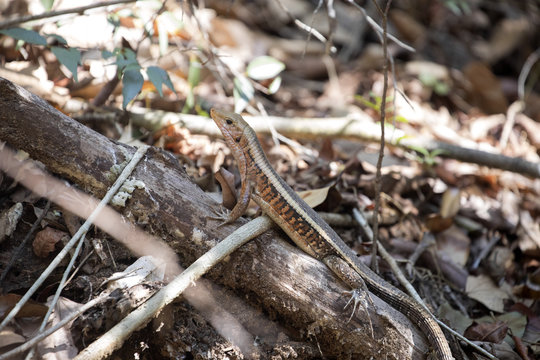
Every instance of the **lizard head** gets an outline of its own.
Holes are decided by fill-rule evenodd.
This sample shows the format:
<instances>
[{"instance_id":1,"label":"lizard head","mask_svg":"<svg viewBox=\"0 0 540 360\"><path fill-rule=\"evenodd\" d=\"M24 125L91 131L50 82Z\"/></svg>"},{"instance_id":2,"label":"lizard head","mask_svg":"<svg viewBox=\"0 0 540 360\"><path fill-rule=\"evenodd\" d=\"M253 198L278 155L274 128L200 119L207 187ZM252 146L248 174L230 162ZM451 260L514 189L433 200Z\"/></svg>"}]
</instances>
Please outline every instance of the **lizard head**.
<instances>
[{"instance_id":1,"label":"lizard head","mask_svg":"<svg viewBox=\"0 0 540 360\"><path fill-rule=\"evenodd\" d=\"M226 142L231 149L241 147L243 143L249 141L249 135L247 138L245 133L254 132L241 115L235 113L213 108L210 113L212 118L222 132Z\"/></svg>"}]
</instances>

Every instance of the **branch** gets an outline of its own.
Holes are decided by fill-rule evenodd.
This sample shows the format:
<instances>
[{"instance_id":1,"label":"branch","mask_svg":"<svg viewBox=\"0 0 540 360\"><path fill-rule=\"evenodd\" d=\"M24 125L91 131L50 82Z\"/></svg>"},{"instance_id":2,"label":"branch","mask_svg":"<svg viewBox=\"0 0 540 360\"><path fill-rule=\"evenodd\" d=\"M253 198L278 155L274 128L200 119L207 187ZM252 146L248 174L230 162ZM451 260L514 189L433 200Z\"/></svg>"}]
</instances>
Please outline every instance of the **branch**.
<instances>
[{"instance_id":1,"label":"branch","mask_svg":"<svg viewBox=\"0 0 540 360\"><path fill-rule=\"evenodd\" d=\"M12 27L20 24L36 20L55 17L57 16L74 13L82 14L84 11L95 8L103 7L125 3L135 2L137 0L114 0L112 1L107 1L95 3L90 5L67 9L63 10L46 12L42 14L36 15L28 15L17 18L10 19L0 22L0 29Z\"/></svg>"},{"instance_id":2,"label":"branch","mask_svg":"<svg viewBox=\"0 0 540 360\"><path fill-rule=\"evenodd\" d=\"M274 116L265 117L257 116L244 116L257 133L270 133L270 122L281 135L297 138L321 139L321 137L344 138L380 143L381 133L379 126L375 124L370 116L362 112L358 112L345 117L333 118L286 118ZM510 171L534 178L540 178L540 164L531 162L521 158L511 157L500 154L465 147L423 137L409 137L403 130L393 129L385 137L388 145L399 147L416 152L419 147L431 152L438 150L444 150L439 156L498 169ZM131 117L135 125L144 127L152 131L156 131L170 125L174 125L184 127L195 133L202 133L210 136L221 137L220 132L210 119L205 117L158 111L148 111L144 109L133 109Z\"/></svg>"},{"instance_id":3,"label":"branch","mask_svg":"<svg viewBox=\"0 0 540 360\"><path fill-rule=\"evenodd\" d=\"M298 338L313 331L317 332L317 344L328 357L367 357L376 348L379 359L389 356L406 359L420 359L424 357L426 343L420 333L406 317L372 294L376 307L363 312L358 312L348 321L350 314L342 309L347 301L343 294L347 289L324 264L308 256L282 239L274 232L269 232L237 250L228 261L221 263L207 274L208 278L248 298L253 306L264 309L270 317L282 319L290 330L296 329ZM115 169L136 151L133 147L112 141L78 123L50 106L42 100L6 80L0 78L0 123L0 138L14 148L26 151L30 157L41 162L51 172L66 179L95 196L102 197L113 182ZM134 191L125 208L121 209L125 219L145 225L155 236L164 240L176 253L184 266L191 263L206 252L227 234L241 225L244 220L219 228L209 218L214 215L218 204L195 185L174 157L155 148L149 148L143 163L136 167L132 176L146 185L144 189ZM370 322L373 326L374 337L365 336L363 331ZM254 336L265 336L253 328Z\"/></svg>"}]
</instances>

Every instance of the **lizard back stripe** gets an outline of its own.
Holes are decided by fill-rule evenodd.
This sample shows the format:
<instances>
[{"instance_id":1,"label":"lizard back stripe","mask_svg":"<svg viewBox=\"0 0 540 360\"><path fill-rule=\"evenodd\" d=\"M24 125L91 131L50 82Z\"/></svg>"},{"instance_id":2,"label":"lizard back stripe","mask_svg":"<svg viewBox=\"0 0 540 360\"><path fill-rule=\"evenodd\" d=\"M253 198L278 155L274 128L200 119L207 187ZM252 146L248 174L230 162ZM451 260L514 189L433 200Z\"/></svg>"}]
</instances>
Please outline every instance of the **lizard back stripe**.
<instances>
[{"instance_id":1,"label":"lizard back stripe","mask_svg":"<svg viewBox=\"0 0 540 360\"><path fill-rule=\"evenodd\" d=\"M365 282L370 290L389 304L413 320L426 335L434 347L438 359L447 360L453 360L452 354L443 333L429 311L396 288L382 279L367 266L359 260L354 252L350 249L324 220L296 194L288 184L277 174L268 161L259 143L254 131L238 114L235 122L226 124L234 127L235 133L242 133L241 142L236 143L229 132L222 130L238 161L242 160L242 166L246 166L244 181L254 185L253 198L265 213L273 220L290 236L293 241L307 253L318 259L322 259L331 254L337 254L351 266ZM223 121L218 114L214 119L219 126L219 121ZM222 122L219 128L228 126Z\"/></svg>"}]
</instances>

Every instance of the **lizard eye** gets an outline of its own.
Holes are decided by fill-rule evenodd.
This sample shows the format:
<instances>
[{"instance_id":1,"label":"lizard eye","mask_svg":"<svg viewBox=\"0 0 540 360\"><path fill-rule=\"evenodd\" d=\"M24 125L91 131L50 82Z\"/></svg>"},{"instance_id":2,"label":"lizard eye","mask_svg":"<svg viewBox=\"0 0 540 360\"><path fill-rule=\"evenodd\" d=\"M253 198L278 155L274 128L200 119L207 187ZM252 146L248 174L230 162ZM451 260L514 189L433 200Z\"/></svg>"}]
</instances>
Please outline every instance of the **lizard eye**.
<instances>
[{"instance_id":1,"label":"lizard eye","mask_svg":"<svg viewBox=\"0 0 540 360\"><path fill-rule=\"evenodd\" d=\"M231 125L233 123L232 120L228 119L226 119L226 123L229 125Z\"/></svg>"},{"instance_id":2,"label":"lizard eye","mask_svg":"<svg viewBox=\"0 0 540 360\"><path fill-rule=\"evenodd\" d=\"M241 137L240 136L236 138L235 139L235 140L238 144L241 140Z\"/></svg>"}]
</instances>

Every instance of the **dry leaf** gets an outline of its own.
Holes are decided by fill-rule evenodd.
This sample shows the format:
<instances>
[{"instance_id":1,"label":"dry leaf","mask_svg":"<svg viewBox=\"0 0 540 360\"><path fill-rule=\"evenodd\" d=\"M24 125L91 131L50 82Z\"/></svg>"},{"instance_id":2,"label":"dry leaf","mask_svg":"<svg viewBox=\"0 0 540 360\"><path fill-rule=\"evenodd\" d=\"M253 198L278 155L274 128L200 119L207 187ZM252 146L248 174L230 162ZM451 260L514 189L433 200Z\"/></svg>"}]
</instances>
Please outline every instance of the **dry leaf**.
<instances>
[{"instance_id":1,"label":"dry leaf","mask_svg":"<svg viewBox=\"0 0 540 360\"><path fill-rule=\"evenodd\" d=\"M332 142L329 138L325 138L322 143L321 149L320 149L319 153L319 157L327 161L332 161L334 160L336 155L333 146Z\"/></svg>"},{"instance_id":2,"label":"dry leaf","mask_svg":"<svg viewBox=\"0 0 540 360\"><path fill-rule=\"evenodd\" d=\"M496 316L490 315L475 319L475 323L485 325L483 324L487 324L492 330L496 331L497 327L494 323L501 323L505 325L505 327L510 329L510 330L503 339L507 343L512 343L511 335L514 337L521 337L524 335L528 320L526 315L516 311L512 311L507 313ZM497 342L492 339L486 341L490 341Z\"/></svg>"},{"instance_id":3,"label":"dry leaf","mask_svg":"<svg viewBox=\"0 0 540 360\"><path fill-rule=\"evenodd\" d=\"M487 257L486 265L490 271L490 275L494 278L503 278L504 276L513 265L514 263L514 254L512 250L507 247L501 246L496 246L491 252L488 258Z\"/></svg>"},{"instance_id":4,"label":"dry leaf","mask_svg":"<svg viewBox=\"0 0 540 360\"><path fill-rule=\"evenodd\" d=\"M0 354L3 350L3 348L12 345L21 344L25 342L26 338L18 334L14 331L16 329L9 327L7 327L0 331Z\"/></svg>"},{"instance_id":5,"label":"dry leaf","mask_svg":"<svg viewBox=\"0 0 540 360\"><path fill-rule=\"evenodd\" d=\"M50 253L54 251L56 243L60 241L64 237L69 238L68 234L62 231L58 230L48 227L47 227L36 234L33 244L33 248L35 255L42 258L46 258Z\"/></svg>"},{"instance_id":6,"label":"dry leaf","mask_svg":"<svg viewBox=\"0 0 540 360\"><path fill-rule=\"evenodd\" d=\"M472 62L466 66L463 70L464 75L472 85L471 91L469 93L470 100L484 111L490 114L505 113L508 106L508 102L502 91L499 80L485 64L478 62Z\"/></svg>"},{"instance_id":7,"label":"dry leaf","mask_svg":"<svg viewBox=\"0 0 540 360\"><path fill-rule=\"evenodd\" d=\"M458 189L453 187L446 190L443 195L441 202L440 211L440 215L444 218L453 218L458 212L460 208L461 191Z\"/></svg>"},{"instance_id":8,"label":"dry leaf","mask_svg":"<svg viewBox=\"0 0 540 360\"><path fill-rule=\"evenodd\" d=\"M425 224L428 229L434 234L439 233L448 229L453 223L453 218L443 217L442 215L438 214L429 214L425 220Z\"/></svg>"},{"instance_id":9,"label":"dry leaf","mask_svg":"<svg viewBox=\"0 0 540 360\"><path fill-rule=\"evenodd\" d=\"M322 188L298 192L298 194L309 206L313 208L323 203L326 199L327 198L330 187L326 187Z\"/></svg>"},{"instance_id":10,"label":"dry leaf","mask_svg":"<svg viewBox=\"0 0 540 360\"><path fill-rule=\"evenodd\" d=\"M508 327L503 321L498 321L494 323L483 323L479 324L475 322L465 331L464 336L471 340L478 341L487 341L495 343L501 343L504 339L508 331Z\"/></svg>"},{"instance_id":11,"label":"dry leaf","mask_svg":"<svg viewBox=\"0 0 540 360\"><path fill-rule=\"evenodd\" d=\"M70 327L74 320L72 321L39 343L37 350L40 358L46 360L54 360L73 359L78 352L78 350L74 343L70 329ZM61 321L70 314L80 308L81 304L75 302L63 297L60 297L49 320L49 323L52 327ZM52 295L48 300L50 302L52 299Z\"/></svg>"},{"instance_id":12,"label":"dry leaf","mask_svg":"<svg viewBox=\"0 0 540 360\"><path fill-rule=\"evenodd\" d=\"M236 194L234 175L225 169L220 167L219 171L214 174L215 178L219 183L222 189L222 199L223 197L222 203L225 208L230 209L234 208L234 207L237 202L237 192Z\"/></svg>"},{"instance_id":13,"label":"dry leaf","mask_svg":"<svg viewBox=\"0 0 540 360\"><path fill-rule=\"evenodd\" d=\"M525 254L529 256L538 256L540 253L540 225L531 215L529 211L520 211L520 225L518 228L517 233L519 237L519 246L521 251Z\"/></svg>"},{"instance_id":14,"label":"dry leaf","mask_svg":"<svg viewBox=\"0 0 540 360\"><path fill-rule=\"evenodd\" d=\"M489 276L481 275L479 276L469 276L467 279L466 292L469 297L478 301L483 304L491 310L498 312L503 312L504 308L504 300L510 299L509 298L508 294L495 285Z\"/></svg>"},{"instance_id":15,"label":"dry leaf","mask_svg":"<svg viewBox=\"0 0 540 360\"><path fill-rule=\"evenodd\" d=\"M456 264L463 266L467 263L470 253L470 239L466 232L462 228L452 225L443 232L436 234L437 244L437 249L439 253L442 253Z\"/></svg>"},{"instance_id":16,"label":"dry leaf","mask_svg":"<svg viewBox=\"0 0 540 360\"><path fill-rule=\"evenodd\" d=\"M473 50L479 57L493 64L497 62L502 58L508 55L518 47L527 41L527 36L535 29L527 17L523 16L521 17L513 17L502 20L495 25L489 42L484 41L473 44Z\"/></svg>"},{"instance_id":17,"label":"dry leaf","mask_svg":"<svg viewBox=\"0 0 540 360\"><path fill-rule=\"evenodd\" d=\"M452 306L447 303L445 303L440 306L438 310L438 314L437 314L439 318L447 320L449 325L460 334L463 334L466 329L471 325L473 321L469 317L465 315L460 311L453 309Z\"/></svg>"},{"instance_id":18,"label":"dry leaf","mask_svg":"<svg viewBox=\"0 0 540 360\"><path fill-rule=\"evenodd\" d=\"M525 329L525 333L523 334L522 339L533 345L531 346L536 353L540 352L540 337L540 317L537 315L528 317L528 321L527 325Z\"/></svg>"},{"instance_id":19,"label":"dry leaf","mask_svg":"<svg viewBox=\"0 0 540 360\"><path fill-rule=\"evenodd\" d=\"M47 306L32 300L29 300L21 309L15 318L28 317L32 317L36 316L43 317L46 313L48 309ZM4 318L13 308L16 304L21 298L21 296L17 294L10 294L0 295L0 320Z\"/></svg>"},{"instance_id":20,"label":"dry leaf","mask_svg":"<svg viewBox=\"0 0 540 360\"><path fill-rule=\"evenodd\" d=\"M401 36L401 39L411 43L415 44L415 47L421 47L423 44L428 33L426 29L423 24L413 17L409 12L397 9L391 9L389 16L391 20L398 30Z\"/></svg>"}]
</instances>

